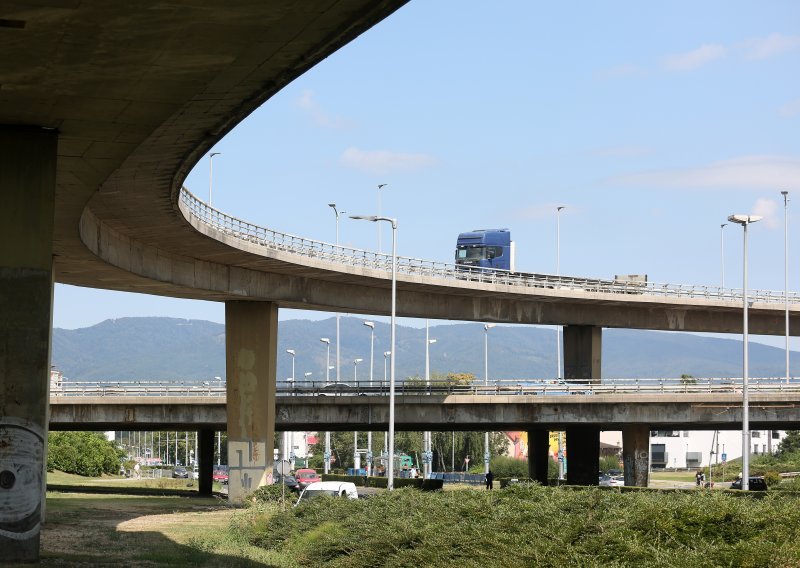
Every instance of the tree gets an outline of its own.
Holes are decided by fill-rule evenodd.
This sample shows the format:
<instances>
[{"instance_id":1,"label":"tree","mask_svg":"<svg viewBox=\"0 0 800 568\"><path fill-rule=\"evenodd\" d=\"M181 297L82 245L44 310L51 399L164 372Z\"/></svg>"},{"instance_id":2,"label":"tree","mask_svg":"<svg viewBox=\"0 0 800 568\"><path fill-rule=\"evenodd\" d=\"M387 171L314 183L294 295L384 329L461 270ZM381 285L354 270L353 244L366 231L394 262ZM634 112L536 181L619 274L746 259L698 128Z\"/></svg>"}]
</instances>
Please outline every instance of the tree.
<instances>
[{"instance_id":1,"label":"tree","mask_svg":"<svg viewBox=\"0 0 800 568\"><path fill-rule=\"evenodd\" d=\"M48 471L59 470L69 473L87 476L99 476L103 473L115 474L119 472L120 463L123 453L114 442L108 441L102 433L94 432L50 432L48 436L48 454L47 467Z\"/></svg>"},{"instance_id":2,"label":"tree","mask_svg":"<svg viewBox=\"0 0 800 568\"><path fill-rule=\"evenodd\" d=\"M780 443L778 450L779 454L783 455L800 451L800 430L787 430L786 435Z\"/></svg>"}]
</instances>

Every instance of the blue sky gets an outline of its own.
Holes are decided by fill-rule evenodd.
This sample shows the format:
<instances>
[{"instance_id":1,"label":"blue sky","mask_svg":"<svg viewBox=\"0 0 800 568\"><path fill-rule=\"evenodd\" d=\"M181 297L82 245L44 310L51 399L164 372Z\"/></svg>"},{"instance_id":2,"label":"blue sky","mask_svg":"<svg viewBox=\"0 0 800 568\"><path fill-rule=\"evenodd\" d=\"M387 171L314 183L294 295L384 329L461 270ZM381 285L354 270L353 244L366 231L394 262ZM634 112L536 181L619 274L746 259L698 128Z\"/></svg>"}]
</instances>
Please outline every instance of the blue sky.
<instances>
[{"instance_id":1,"label":"blue sky","mask_svg":"<svg viewBox=\"0 0 800 568\"><path fill-rule=\"evenodd\" d=\"M398 218L398 254L451 262L457 233L478 228L511 228L519 271L556 272L556 205L566 205L561 217L561 273L603 278L624 273L646 274L654 282L718 285L721 281L720 226L732 212L765 215L750 231L750 287L783 290L783 190L789 190L790 289L800 281L800 203L800 3L792 1L541 3L510 1L492 4L448 1L412 2L286 87L214 147L213 204L224 211L279 231L334 242L335 222L330 201L349 213L377 214L377 184L385 183L381 213ZM54 326L73 328L127 315L162 315L223 321L223 305L56 286ZM742 230L730 225L725 228L725 284L741 287ZM377 250L376 226L345 217L340 219L340 243ZM208 198L209 164L206 156L185 181L200 198ZM282 317L328 317L321 314L286 311ZM387 251L390 235L385 229L382 247Z\"/></svg>"}]
</instances>

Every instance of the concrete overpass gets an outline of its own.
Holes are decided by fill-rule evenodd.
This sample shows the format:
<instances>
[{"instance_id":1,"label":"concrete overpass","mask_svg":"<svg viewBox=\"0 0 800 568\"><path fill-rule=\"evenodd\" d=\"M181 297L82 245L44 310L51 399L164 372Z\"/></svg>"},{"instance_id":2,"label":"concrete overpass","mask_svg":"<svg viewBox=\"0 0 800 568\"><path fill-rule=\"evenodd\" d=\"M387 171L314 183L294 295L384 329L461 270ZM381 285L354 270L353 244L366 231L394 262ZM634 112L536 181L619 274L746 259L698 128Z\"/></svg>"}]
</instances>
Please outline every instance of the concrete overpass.
<instances>
[{"instance_id":1,"label":"concrete overpass","mask_svg":"<svg viewBox=\"0 0 800 568\"><path fill-rule=\"evenodd\" d=\"M256 486L267 482L272 469L266 448L272 441L275 416L275 367L278 308L287 307L384 314L389 310L389 286L386 270L300 254L297 250L269 250L211 223L206 215L193 216L180 194L187 173L216 141L293 79L401 7L407 0L321 0L312 4L281 0L230 0L223 11L197 0L172 5L146 0L128 5L91 0L56 5L30 0L14 0L0 8L0 187L5 205L0 210L0 398L0 540L9 562L37 558L43 482L53 282L226 302L229 454L249 482L231 485L231 498L240 499ZM399 280L398 315L504 322L565 324L564 357L567 378L598 381L601 332L603 326L680 330L734 332L742 330L735 294L717 293L705 298L614 294L576 289L510 287L501 281L450 281L437 276L405 274ZM782 303L766 296L755 302L751 311L752 333L783 333ZM590 479L597 432L590 430L577 437L585 440L586 479ZM792 334L799 334L800 304L791 304Z\"/></svg>"}]
</instances>

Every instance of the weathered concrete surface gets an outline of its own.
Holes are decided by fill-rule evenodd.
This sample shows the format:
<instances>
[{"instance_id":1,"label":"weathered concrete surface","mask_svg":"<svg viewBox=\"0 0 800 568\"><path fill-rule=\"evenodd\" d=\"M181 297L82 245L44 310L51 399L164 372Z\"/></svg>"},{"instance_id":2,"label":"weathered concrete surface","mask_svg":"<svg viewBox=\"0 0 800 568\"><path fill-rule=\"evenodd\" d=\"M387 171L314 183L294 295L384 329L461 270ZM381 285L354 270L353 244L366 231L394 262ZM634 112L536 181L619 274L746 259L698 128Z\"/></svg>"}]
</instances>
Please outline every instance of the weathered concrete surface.
<instances>
[{"instance_id":1,"label":"weathered concrete surface","mask_svg":"<svg viewBox=\"0 0 800 568\"><path fill-rule=\"evenodd\" d=\"M484 431L546 429L552 431L571 425L595 425L604 430L622 430L625 426L646 424L653 429L741 429L741 394L710 395L576 395L554 396L397 396L396 407L397 430ZM133 430L161 428L168 429L226 428L225 401L217 397L114 397L51 397L51 429ZM283 396L276 399L276 429L280 431L323 430L386 430L388 423L388 397L372 396L343 397ZM800 429L800 393L750 394L751 423L754 429Z\"/></svg>"},{"instance_id":2,"label":"weathered concrete surface","mask_svg":"<svg viewBox=\"0 0 800 568\"><path fill-rule=\"evenodd\" d=\"M275 427L275 404L278 308L275 304L264 302L259 303L230 301L226 303L226 346L227 414L229 480L229 497L233 502L241 501L250 493L261 486L272 483L273 460L273 442Z\"/></svg>"},{"instance_id":3,"label":"weathered concrete surface","mask_svg":"<svg viewBox=\"0 0 800 568\"><path fill-rule=\"evenodd\" d=\"M601 378L602 334L602 328L596 326L578 325L568 325L563 328L564 364L564 378L568 381L575 381L583 383L599 383Z\"/></svg>"},{"instance_id":4,"label":"weathered concrete surface","mask_svg":"<svg viewBox=\"0 0 800 568\"><path fill-rule=\"evenodd\" d=\"M43 503L53 286L52 263L52 245L57 134L40 128L0 127L0 271L0 546L3 562L37 561Z\"/></svg>"},{"instance_id":5,"label":"weathered concrete surface","mask_svg":"<svg viewBox=\"0 0 800 568\"><path fill-rule=\"evenodd\" d=\"M623 444L623 457L625 486L647 487L649 480L650 427L646 424L632 424L622 428Z\"/></svg>"},{"instance_id":6,"label":"weathered concrete surface","mask_svg":"<svg viewBox=\"0 0 800 568\"><path fill-rule=\"evenodd\" d=\"M549 451L549 430L537 428L533 428L528 431L528 465L529 477L543 485L548 485L549 481L548 476L548 465L550 460Z\"/></svg>"}]
</instances>

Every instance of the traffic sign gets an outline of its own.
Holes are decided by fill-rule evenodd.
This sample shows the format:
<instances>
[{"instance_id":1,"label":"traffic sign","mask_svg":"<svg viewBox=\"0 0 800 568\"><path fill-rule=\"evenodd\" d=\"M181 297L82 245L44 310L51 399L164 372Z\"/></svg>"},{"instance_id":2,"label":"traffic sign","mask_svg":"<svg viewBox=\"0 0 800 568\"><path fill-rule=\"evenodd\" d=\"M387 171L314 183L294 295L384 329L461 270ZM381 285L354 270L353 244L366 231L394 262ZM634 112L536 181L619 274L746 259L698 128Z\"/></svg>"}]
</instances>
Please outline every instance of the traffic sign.
<instances>
[{"instance_id":1,"label":"traffic sign","mask_svg":"<svg viewBox=\"0 0 800 568\"><path fill-rule=\"evenodd\" d=\"M727 460L727 455L726 453L722 453L721 456L722 463L725 464Z\"/></svg>"}]
</instances>

